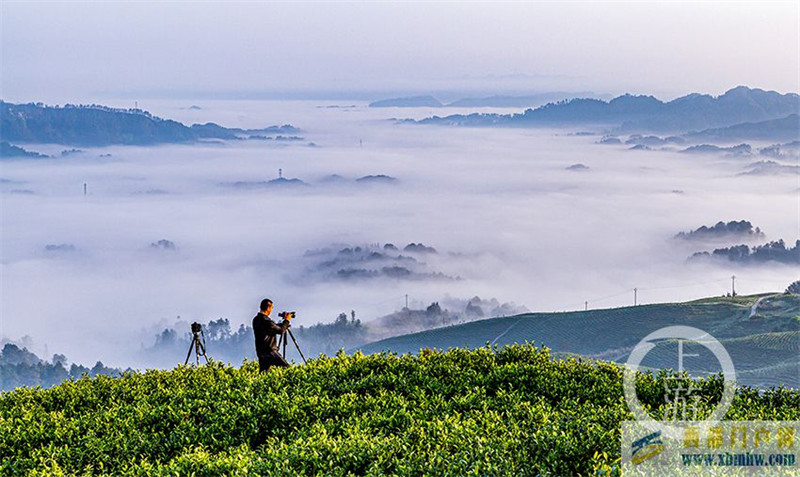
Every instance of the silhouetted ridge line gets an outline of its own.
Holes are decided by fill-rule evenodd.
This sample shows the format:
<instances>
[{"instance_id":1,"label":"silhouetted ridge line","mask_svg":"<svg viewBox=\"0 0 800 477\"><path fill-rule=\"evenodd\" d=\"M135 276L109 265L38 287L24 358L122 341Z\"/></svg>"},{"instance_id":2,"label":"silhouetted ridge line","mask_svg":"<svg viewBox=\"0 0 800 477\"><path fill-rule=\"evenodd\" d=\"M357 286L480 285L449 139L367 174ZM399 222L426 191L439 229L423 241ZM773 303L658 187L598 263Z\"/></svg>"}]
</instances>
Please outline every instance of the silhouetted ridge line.
<instances>
[{"instance_id":1,"label":"silhouetted ridge line","mask_svg":"<svg viewBox=\"0 0 800 477\"><path fill-rule=\"evenodd\" d=\"M15 104L0 101L0 137L3 141L25 143L52 143L83 146L104 146L113 144L140 145L193 142L202 139L248 139L252 135L298 133L298 129L290 125L272 126L261 129L246 130L235 128L226 128L213 123L195 124L189 127L177 121L160 118L140 109L118 109L97 105L83 105L47 106L41 103Z\"/></svg>"},{"instance_id":2,"label":"silhouetted ridge line","mask_svg":"<svg viewBox=\"0 0 800 477\"><path fill-rule=\"evenodd\" d=\"M417 121L417 123L475 126L542 126L566 124L597 124L625 131L651 131L655 132L676 131L685 132L728 127L744 123L783 119L800 113L800 96L794 93L784 94L741 86L730 90L718 97L693 93L668 102L664 102L651 96L625 94L607 102L599 99L581 98L550 103L535 109L528 109L521 113L507 115L499 114L486 114L452 115L444 117L436 116Z\"/></svg>"}]
</instances>

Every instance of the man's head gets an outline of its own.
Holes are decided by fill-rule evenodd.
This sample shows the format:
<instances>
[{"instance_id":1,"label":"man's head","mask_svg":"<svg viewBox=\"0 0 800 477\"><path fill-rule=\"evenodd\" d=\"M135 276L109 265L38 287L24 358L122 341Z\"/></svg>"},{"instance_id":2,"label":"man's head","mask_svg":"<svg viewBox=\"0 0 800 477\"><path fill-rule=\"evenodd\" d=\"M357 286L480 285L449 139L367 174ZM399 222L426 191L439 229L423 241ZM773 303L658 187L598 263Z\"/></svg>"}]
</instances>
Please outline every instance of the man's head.
<instances>
[{"instance_id":1,"label":"man's head","mask_svg":"<svg viewBox=\"0 0 800 477\"><path fill-rule=\"evenodd\" d=\"M266 298L261 301L260 306L260 310L263 314L268 315L271 313L273 306L273 302L269 299Z\"/></svg>"}]
</instances>

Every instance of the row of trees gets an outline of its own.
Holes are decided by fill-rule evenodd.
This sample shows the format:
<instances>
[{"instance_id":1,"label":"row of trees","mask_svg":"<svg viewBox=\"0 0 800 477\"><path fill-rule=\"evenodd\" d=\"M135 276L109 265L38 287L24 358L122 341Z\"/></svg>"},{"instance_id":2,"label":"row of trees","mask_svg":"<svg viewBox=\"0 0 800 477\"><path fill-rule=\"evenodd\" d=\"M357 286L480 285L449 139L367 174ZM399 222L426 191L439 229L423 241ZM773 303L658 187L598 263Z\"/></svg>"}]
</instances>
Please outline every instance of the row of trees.
<instances>
[{"instance_id":1,"label":"row of trees","mask_svg":"<svg viewBox=\"0 0 800 477\"><path fill-rule=\"evenodd\" d=\"M164 120L161 118L153 115L149 112L138 108L115 108L103 105L95 104L76 104L66 103L63 107L58 105L49 106L42 102L28 102L27 106L34 106L39 108L66 109L93 109L117 113L139 114L155 120Z\"/></svg>"},{"instance_id":2,"label":"row of trees","mask_svg":"<svg viewBox=\"0 0 800 477\"><path fill-rule=\"evenodd\" d=\"M692 258L708 257L720 258L739 263L760 263L772 261L789 264L800 264L800 240L796 241L794 247L787 247L783 240L778 240L764 245L751 247L744 245L715 249L711 254L704 252L694 254Z\"/></svg>"},{"instance_id":3,"label":"row of trees","mask_svg":"<svg viewBox=\"0 0 800 477\"><path fill-rule=\"evenodd\" d=\"M66 356L59 354L54 354L50 361L43 360L26 348L10 343L6 343L0 352L0 391L9 391L22 386L41 386L46 388L56 385L69 378L78 379L85 375L90 376L104 375L117 376L123 374L120 369L107 367L99 360L91 369L74 363L69 366Z\"/></svg>"},{"instance_id":4,"label":"row of trees","mask_svg":"<svg viewBox=\"0 0 800 477\"><path fill-rule=\"evenodd\" d=\"M496 299L486 300L474 296L461 312L451 312L434 302L424 309L417 310L406 308L375 320L368 325L362 323L356 316L355 311L341 313L330 323L319 323L309 326L303 325L304 316L298 316L293 322L292 330L304 355L308 358L322 354L333 356L340 350L350 350L366 343L393 336L446 326L491 316L509 315L526 311L510 304L499 304ZM65 355L56 354L48 362L29 351L30 344L23 341L22 345L7 343L0 353L0 390L9 390L23 386L37 386L50 387L70 378L77 379L84 375L121 375L123 370L108 367L99 361L91 368L76 364L69 364ZM226 317L204 323L202 336L206 345L207 356L216 360L238 365L246 358L255 359L253 328L244 323L234 330ZM188 323L183 323L180 329L166 328L157 334L151 345L142 347L138 364L143 367L172 367L183 363L188 355L193 362L192 336ZM288 358L298 362L301 358L290 341L286 349Z\"/></svg>"},{"instance_id":5,"label":"row of trees","mask_svg":"<svg viewBox=\"0 0 800 477\"><path fill-rule=\"evenodd\" d=\"M710 227L704 225L696 229L689 232L680 232L675 237L681 239L700 239L721 238L729 236L744 236L760 238L765 236L758 226L754 228L751 222L744 220L739 221L730 221L727 223L721 221Z\"/></svg>"},{"instance_id":6,"label":"row of trees","mask_svg":"<svg viewBox=\"0 0 800 477\"><path fill-rule=\"evenodd\" d=\"M349 319L347 313L342 313L331 323L320 323L310 326L296 325L303 317L299 316L295 319L292 331L306 357L322 354L332 355L341 349L349 349L368 341L366 328L352 311ZM227 318L220 318L203 325L203 337L206 343L206 349L208 356L220 361L236 364L241 363L244 358L254 358L254 334L251 326L242 324L234 332ZM173 329L164 329L156 338L154 345L143 350L143 357L153 365L162 366L184 360L193 337L189 331L180 333ZM289 357L299 362L300 358L291 342L286 350Z\"/></svg>"}]
</instances>

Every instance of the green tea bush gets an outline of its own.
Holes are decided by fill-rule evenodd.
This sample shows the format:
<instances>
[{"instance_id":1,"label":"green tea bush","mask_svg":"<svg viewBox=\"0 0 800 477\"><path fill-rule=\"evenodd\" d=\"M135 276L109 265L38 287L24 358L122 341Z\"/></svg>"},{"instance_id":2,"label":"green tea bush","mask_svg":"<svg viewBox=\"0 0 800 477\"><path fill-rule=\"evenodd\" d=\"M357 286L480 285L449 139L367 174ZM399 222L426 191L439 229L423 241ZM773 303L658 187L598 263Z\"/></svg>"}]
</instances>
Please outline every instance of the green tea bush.
<instances>
[{"instance_id":1,"label":"green tea bush","mask_svg":"<svg viewBox=\"0 0 800 477\"><path fill-rule=\"evenodd\" d=\"M126 374L120 378L100 377L71 380L50 389L20 389L0 395L0 475L572 475L618 474L620 454L620 421L632 418L623 398L621 367L605 362L552 359L548 350L524 344L497 349L422 351L419 355L361 354L314 358L307 365L259 373L257 363L245 362L239 369L214 362L208 366ZM739 391L726 418L742 420L767 419L800 420L800 393L782 388L763 392L745 388ZM639 400L657 416L663 412L664 379L675 378L674 374L638 375ZM720 377L695 382L708 408L721 393Z\"/></svg>"}]
</instances>

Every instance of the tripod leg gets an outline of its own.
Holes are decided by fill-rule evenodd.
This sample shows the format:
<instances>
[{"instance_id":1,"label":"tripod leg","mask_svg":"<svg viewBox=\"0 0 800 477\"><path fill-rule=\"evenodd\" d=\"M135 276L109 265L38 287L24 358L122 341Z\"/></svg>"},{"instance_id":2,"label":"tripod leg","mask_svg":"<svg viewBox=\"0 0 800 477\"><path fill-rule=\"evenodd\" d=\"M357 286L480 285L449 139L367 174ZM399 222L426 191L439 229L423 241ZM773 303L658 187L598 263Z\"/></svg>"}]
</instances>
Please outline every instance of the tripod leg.
<instances>
[{"instance_id":1,"label":"tripod leg","mask_svg":"<svg viewBox=\"0 0 800 477\"><path fill-rule=\"evenodd\" d=\"M304 363L308 363L307 362L291 330L287 329L288 332L298 352L303 360Z\"/></svg>"},{"instance_id":2,"label":"tripod leg","mask_svg":"<svg viewBox=\"0 0 800 477\"><path fill-rule=\"evenodd\" d=\"M192 350L194 346L194 342L193 341L190 345L187 355L184 365L188 365L188 361L190 357Z\"/></svg>"},{"instance_id":3,"label":"tripod leg","mask_svg":"<svg viewBox=\"0 0 800 477\"><path fill-rule=\"evenodd\" d=\"M205 359L207 364L210 364L207 356L205 347L203 344L199 343L198 344L202 355ZM199 355L198 357L198 363L199 361Z\"/></svg>"},{"instance_id":4,"label":"tripod leg","mask_svg":"<svg viewBox=\"0 0 800 477\"><path fill-rule=\"evenodd\" d=\"M287 340L285 336L286 334L286 330L283 331L282 335L283 353L283 357L285 361L286 359L286 345L288 340Z\"/></svg>"}]
</instances>

